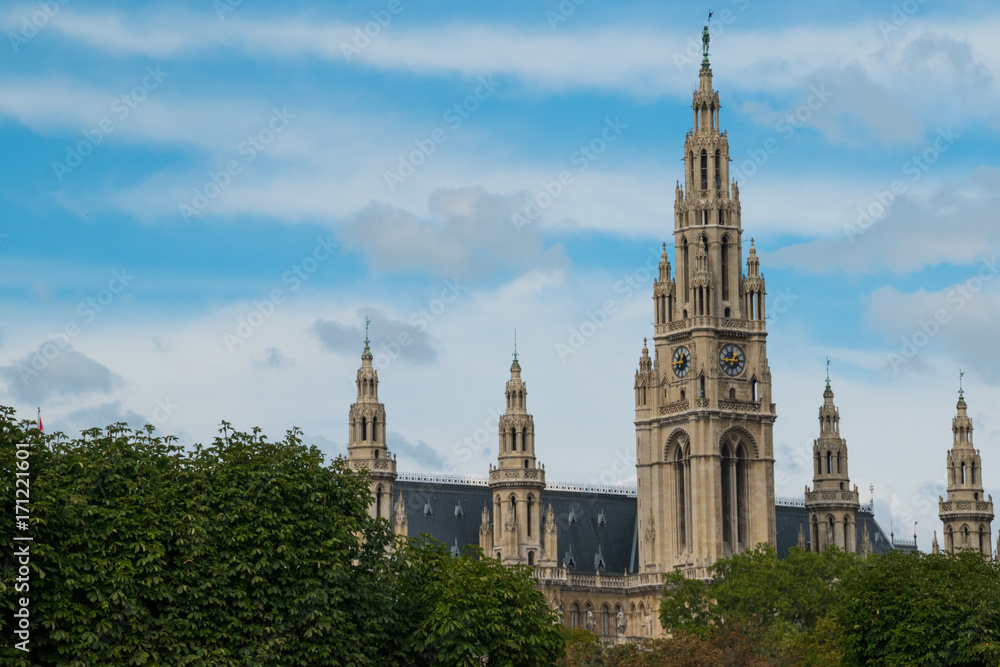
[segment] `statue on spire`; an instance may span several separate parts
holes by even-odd
[[[710,9],[708,19],[703,29],[702,36],[703,66],[708,66],[709,62],[708,55],[709,57],[709,47],[710,39],[709,24],[713,13]]]
[[[965,373],[964,370],[960,369],[960,379],[959,398],[962,399],[964,398],[964,391],[962,385],[962,381]]]

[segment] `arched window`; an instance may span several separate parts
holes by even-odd
[[[845,551],[848,551],[850,547],[850,541],[849,537],[850,533],[850,519],[848,515],[843,516],[843,547]]]
[[[529,495],[527,501],[527,514],[526,518],[527,534],[528,538],[532,535],[533,507],[534,503],[533,496]],[[525,460],[525,466],[527,469],[527,460]]]
[[[684,300],[686,303],[689,299],[689,280],[691,272],[689,256],[689,245],[687,240],[685,237],[682,241],[682,250],[684,267],[683,286]],[[687,318],[687,311],[683,310],[683,317]]]
[[[573,602],[570,608],[570,624],[571,628],[575,628],[579,627],[580,617],[580,608],[578,602]]]
[[[516,430],[513,426],[511,429],[511,437],[512,451],[517,451],[517,441]]]
[[[680,392],[680,400],[682,401],[686,400],[686,391],[683,389],[681,389]]]
[[[705,376],[701,374],[699,383],[700,385],[700,392],[699,397],[704,399],[705,395]]]
[[[379,450],[376,449],[374,452],[374,458],[377,459],[380,457],[380,453]]]
[[[534,551],[529,549],[528,554],[528,565],[533,567],[534,563]]]
[[[528,467],[528,461],[526,458],[523,463],[525,469],[529,468]]]
[[[980,523],[978,532],[979,534],[979,551],[984,554],[986,553],[985,549],[984,536],[985,533],[984,526]]]
[[[376,491],[375,507],[376,511],[376,517],[382,517],[382,499],[383,493],[382,486],[378,484]]]
[[[367,434],[367,421],[365,417],[362,417],[362,441],[366,441],[368,439]]]
[[[729,298],[729,240],[728,235],[724,235],[721,244],[721,263],[722,299],[726,302]]]
[[[720,189],[721,185],[720,151],[716,150],[714,157],[715,187]],[[721,209],[720,211],[720,217],[721,215]],[[721,225],[721,218],[720,223]]]
[[[513,495],[510,498],[510,506],[509,510],[513,521],[515,522],[517,521],[516,516],[516,501]]]
[[[732,401],[736,399],[736,393],[735,388],[730,388],[729,391],[729,397]]]
[[[600,633],[602,637],[610,636],[610,611],[607,604],[603,604],[601,608],[600,629]]]
[[[646,406],[647,400],[646,388],[644,385],[642,388],[642,404]]]
[[[708,164],[707,151],[703,149],[700,156],[701,185],[701,189],[708,189]]]
[[[521,436],[521,443],[522,451],[527,451],[527,428],[523,426]]]
[[[832,456],[832,452],[828,450],[827,455],[827,474],[832,474],[832,460],[833,462]]]

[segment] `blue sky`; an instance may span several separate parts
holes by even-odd
[[[699,60],[696,53],[707,5],[594,0],[532,3],[360,2],[23,3],[0,11],[0,139],[7,155],[0,168],[0,400],[30,417],[41,404],[47,427],[69,433],[119,420],[156,425],[189,443],[209,440],[222,419],[278,435],[294,425],[331,456],[343,451],[367,315],[394,447],[404,470],[483,474],[496,453],[494,410],[501,408],[515,328],[541,458],[553,480],[630,482],[615,461],[634,458],[631,384],[644,336],[650,335],[648,260],[672,239],[672,204]],[[872,483],[881,521],[917,525],[924,549],[934,527],[961,366],[989,488],[1000,488],[1000,359],[992,353],[1000,320],[998,193],[1000,14],[987,2],[769,3],[743,0],[714,4],[712,64],[742,198],[744,229],[756,240],[769,293],[769,355],[779,416],[774,432],[778,495],[799,496],[805,483],[828,355],[854,479],[865,492]],[[525,212],[565,170],[573,177],[538,217],[516,225],[511,217]],[[558,352],[609,298],[615,309],[572,355]],[[579,152],[607,128],[612,139],[598,155]]]

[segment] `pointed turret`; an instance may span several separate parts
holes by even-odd
[[[361,357],[362,362],[356,376],[357,400],[350,408],[349,417],[348,459],[353,469],[367,469],[372,493],[372,503],[369,508],[369,515],[390,519],[392,514],[393,485],[396,478],[396,461],[387,448],[385,408],[378,400],[378,374],[374,366],[367,332],[368,320],[366,320],[366,332],[365,345]]]
[[[533,417],[526,409],[527,386],[521,377],[521,368],[515,348],[514,358],[510,368],[510,377],[505,387],[506,410],[499,420],[498,430],[499,442],[497,467],[490,465],[489,482],[493,501],[493,524],[492,555],[501,558],[505,564],[524,563],[535,565],[542,554],[541,533],[541,493],[545,485],[544,466],[537,463],[535,455],[535,437]]]
[[[992,554],[991,522],[994,516],[991,496],[984,497],[982,481],[982,466],[980,452],[973,446],[973,426],[967,412],[967,406],[961,384],[961,371],[959,395],[956,407],[957,413],[952,422],[953,444],[947,456],[947,500],[939,501],[939,516],[944,525],[944,550],[950,553],[965,549],[977,551],[987,556]]]
[[[836,546],[843,550],[853,553],[857,552],[856,514],[860,506],[857,488],[851,489],[848,468],[848,455],[846,442],[839,434],[839,411],[835,404],[829,376],[829,362],[828,358],[826,384],[823,395],[824,401],[819,411],[820,435],[814,442],[814,484],[811,492],[807,487],[805,504],[810,516],[811,549],[816,553],[830,546]]]

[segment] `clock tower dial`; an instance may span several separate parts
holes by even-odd
[[[746,362],[746,358],[742,349],[738,346],[734,344],[726,344],[721,349],[719,358],[721,369],[728,375],[734,377],[738,376],[743,372]]]
[[[689,349],[681,345],[674,351],[671,362],[673,371],[676,377],[681,378],[686,377],[690,369],[691,355]]]

